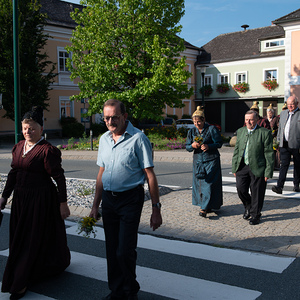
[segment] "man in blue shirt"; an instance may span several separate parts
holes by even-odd
[[[144,200],[144,190],[143,185],[146,178],[152,202],[152,214],[150,220],[150,225],[155,231],[162,223],[160,208],[158,183],[153,169],[152,150],[150,142],[147,137],[127,120],[127,114],[123,103],[113,98],[105,102],[103,109],[103,117],[108,130],[100,139],[97,163],[100,167],[97,179],[95,196],[90,216],[97,218],[98,210],[102,199],[102,216],[105,235],[108,272],[108,284],[111,292],[105,299],[138,299],[137,294],[140,288],[139,284],[136,280],[136,252],[138,228]]]

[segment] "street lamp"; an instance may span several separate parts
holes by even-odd
[[[205,65],[201,65],[199,66],[202,78],[202,105],[203,109],[205,105],[204,95],[205,91],[204,90],[204,76],[205,78],[206,68],[209,67]]]

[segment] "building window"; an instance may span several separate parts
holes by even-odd
[[[218,84],[222,84],[227,83],[229,84],[229,74],[218,74]]]
[[[273,80],[278,81],[278,70],[276,69],[267,69],[269,70],[264,70],[264,81],[267,80]]]
[[[62,97],[59,100],[60,114],[60,118],[65,117],[74,117],[73,101],[72,103],[69,99],[70,98]]]
[[[272,40],[274,41],[269,41],[265,43],[265,47],[268,48],[283,46],[284,46],[284,40]]]
[[[213,80],[212,75],[205,75],[204,80],[204,85],[211,85],[212,87],[213,83]]]
[[[259,42],[261,43],[261,48],[262,52],[266,51],[283,50],[285,49],[285,42],[284,38],[280,38],[282,39],[278,39],[263,41]]]
[[[280,41],[276,41],[266,42],[266,48],[268,48],[282,46],[284,45],[284,41],[282,40]]]
[[[69,72],[69,71],[67,67],[67,60],[70,56],[68,52],[63,48],[59,47],[58,50],[58,68],[59,72]]]
[[[241,83],[245,83],[243,82],[247,83],[247,72],[237,72],[236,75],[236,84]]]

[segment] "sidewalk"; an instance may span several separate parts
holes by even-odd
[[[167,194],[161,196],[163,224],[159,229],[153,232],[149,225],[152,208],[151,201],[146,201],[144,205],[139,231],[141,234],[151,234],[162,237],[182,240],[213,245],[220,247],[248,250],[273,254],[284,255],[294,257],[300,257],[300,198],[293,199],[289,198],[266,196],[260,225],[250,226],[249,223],[242,218],[243,211],[243,207],[236,193],[223,193],[223,200],[224,204],[218,213],[208,214],[207,218],[199,217],[199,207],[191,205],[192,199],[191,189],[183,189],[181,190],[174,190]],[[188,162],[192,164],[192,154],[184,150],[175,150],[171,151],[154,151],[154,161]],[[96,160],[97,151],[62,151],[63,155],[63,159],[86,160]],[[231,164],[231,159],[233,152],[233,148],[223,146],[220,150],[222,164]],[[79,217],[87,215],[87,209],[79,207],[71,207],[72,218],[75,219]],[[0,159],[11,159],[11,148],[1,146],[0,151]],[[50,141],[55,145],[55,141]],[[101,220],[98,224],[102,225]],[[222,185],[226,185],[225,181]]]

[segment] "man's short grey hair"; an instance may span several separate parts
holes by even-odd
[[[253,114],[256,119],[258,119],[258,115],[259,116],[257,112],[253,110],[249,110],[244,114],[247,115]]]
[[[293,99],[295,104],[298,104],[299,102],[297,97],[295,96],[294,95],[294,99]]]
[[[120,101],[116,99],[111,99],[107,100],[104,104],[103,107],[104,110],[104,107],[109,106],[119,106],[121,113],[121,114],[125,114],[126,113],[126,109],[124,104]]]

